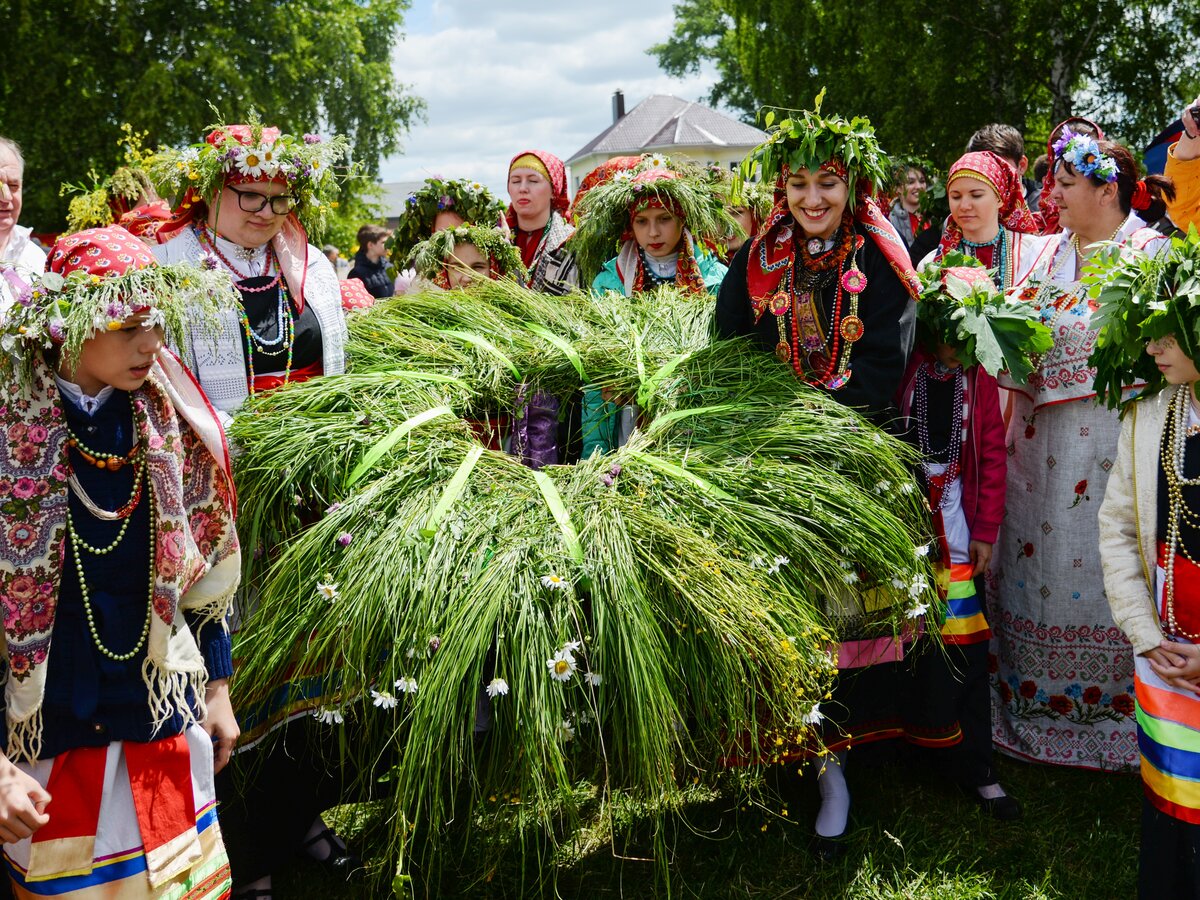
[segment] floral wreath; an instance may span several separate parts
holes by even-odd
[[[945,343],[955,348],[956,356],[966,369],[978,364],[993,377],[1004,370],[1019,384],[1024,384],[1035,368],[1030,357],[1048,351],[1053,345],[1051,330],[1041,320],[1033,305],[1021,299],[1016,292],[1006,294],[997,289],[988,270],[977,260],[958,251],[949,251],[937,262],[927,266],[921,273],[922,290],[916,308],[920,339],[926,343]]]
[[[1055,141],[1052,148],[1055,158],[1069,163],[1080,175],[1108,183],[1116,182],[1119,175],[1118,165],[1112,158],[1103,154],[1095,138],[1085,134],[1075,133],[1065,126],[1059,140]]]
[[[210,135],[204,142],[193,144],[183,150],[163,148],[153,155],[148,164],[151,180],[176,196],[176,207],[213,197],[229,182],[270,179],[287,185],[287,193],[295,199],[295,213],[309,235],[322,234],[331,209],[336,208],[342,183],[350,172],[345,169],[338,173],[338,163],[348,157],[348,139],[338,134],[329,139],[313,132],[297,137],[263,125],[256,114],[250,113],[247,126],[211,125],[205,129]]]
[[[194,328],[209,336],[220,333],[219,313],[234,306],[236,294],[229,277],[225,272],[182,263],[169,265],[150,265],[104,276],[77,269],[64,276],[51,270],[33,276],[16,291],[16,300],[0,326],[0,371],[7,377],[15,376],[23,383],[30,383],[36,354],[57,345],[68,366],[77,359],[84,343],[98,331],[118,331],[129,316],[148,311],[147,325],[163,327],[168,341],[175,346],[182,346]]]
[[[146,170],[155,153],[144,148],[142,142],[149,132],[134,132],[129,122],[121,125],[125,150],[122,164],[102,180],[95,170],[88,171],[92,186],[64,184],[60,186],[59,195],[75,194],[69,202],[66,234],[94,227],[103,227],[115,221],[119,213],[127,212],[138,199],[154,189]]]
[[[497,228],[469,224],[441,230],[415,246],[406,259],[406,265],[415,269],[420,276],[430,280],[437,280],[445,270],[447,257],[451,256],[458,244],[472,244],[488,259],[489,271],[494,277],[506,277],[523,283],[526,273],[519,251],[508,240],[506,235]]]
[[[582,277],[588,284],[608,260],[617,255],[622,242],[630,238],[631,212],[649,205],[661,205],[683,219],[686,229],[695,241],[721,240],[739,227],[726,210],[726,198],[722,191],[715,190],[706,171],[693,165],[679,165],[659,154],[648,154],[636,167],[616,172],[608,181],[597,185],[588,192],[578,207],[579,226],[567,244],[574,253]]]
[[[428,178],[420,189],[409,195],[398,224],[386,245],[392,263],[398,268],[403,268],[417,245],[431,237],[438,212],[454,211],[469,225],[493,226],[502,220],[506,206],[490,192],[481,182],[463,179]]]
[[[821,116],[821,107],[825,94],[824,87],[814,100],[814,109],[801,111],[785,110],[787,117],[776,123],[777,109],[769,109],[763,117],[769,136],[744,159],[739,174],[740,181],[751,181],[756,173],[761,173],[764,181],[779,181],[791,171],[827,168],[843,177],[849,188],[848,206],[853,209],[860,195],[876,193],[890,183],[891,163],[881,148],[870,121],[862,116],[851,120],[835,115],[827,117]]]
[[[1200,288],[1195,275],[1200,263],[1200,235],[1193,224],[1185,236],[1171,237],[1167,252],[1156,257],[1132,246],[1110,246],[1097,252],[1085,267],[1083,283],[1088,286],[1088,297],[1098,305],[1091,318],[1099,333],[1088,364],[1096,369],[1095,385],[1098,398],[1112,408],[1135,399],[1122,393],[1126,386],[1144,381],[1146,386],[1137,397],[1151,396],[1168,386],[1162,372],[1145,350],[1148,341],[1173,336],[1190,360],[1200,361]]]

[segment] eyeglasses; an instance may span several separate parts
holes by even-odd
[[[256,213],[262,211],[269,203],[272,213],[279,215],[284,215],[290,212],[295,204],[294,197],[284,194],[269,196],[257,192],[240,190],[228,185],[227,186],[238,198],[238,206],[243,212]]]

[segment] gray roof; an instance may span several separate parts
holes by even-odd
[[[384,209],[384,218],[398,218],[403,213],[407,199],[410,195],[420,189],[424,183],[423,181],[404,181],[400,182],[387,182],[380,185],[383,191],[380,201]]]
[[[765,132],[697,103],[666,95],[651,95],[581,148],[568,160],[568,164],[592,154],[630,155],[685,146],[713,146],[754,147],[766,138]]]

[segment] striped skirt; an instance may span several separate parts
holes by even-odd
[[[1136,713],[1141,774],[1147,799],[1159,811],[1175,819],[1195,825],[1200,823],[1200,697],[1166,683],[1156,675],[1145,658],[1137,655],[1135,662]]]
[[[218,900],[230,896],[230,872],[217,819],[211,740],[200,726],[193,725],[183,734],[146,744],[114,742],[105,747],[83,748],[20,767],[47,789],[52,799],[46,810],[50,820],[29,838],[3,848],[15,898],[69,897],[81,900],[140,900],[147,897],[168,900]]]

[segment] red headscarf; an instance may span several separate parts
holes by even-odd
[[[308,237],[294,210],[287,216],[280,230],[271,241],[297,313],[302,313],[305,299],[304,290],[308,257]],[[183,229],[207,218],[207,202],[190,186],[169,220],[160,225],[155,236],[159,244],[166,243]],[[229,135],[245,146],[253,146],[252,128],[248,125],[236,124],[215,129],[206,138],[207,143],[216,147]],[[280,173],[272,178],[244,175],[234,171],[225,174],[224,184],[228,186],[260,181],[273,181],[286,184],[286,178]],[[270,145],[280,137],[280,129],[273,127],[262,127],[260,143]]]
[[[592,189],[599,185],[608,182],[617,172],[632,170],[642,161],[642,156],[620,156],[603,162],[586,175],[582,181],[570,206],[569,218],[574,222],[577,218],[577,209],[583,197]]]
[[[566,176],[564,163],[557,157],[545,151],[537,150],[527,150],[515,155],[510,163],[509,172],[525,157],[532,157],[541,163],[541,168],[534,166],[528,166],[548,177],[552,188],[551,211],[565,214],[569,205]],[[510,202],[507,213],[507,217],[510,227],[516,228],[515,210]]]
[[[1059,211],[1057,205],[1049,198],[1055,185],[1055,156],[1053,145],[1056,133],[1060,133],[1063,127],[1075,122],[1083,122],[1095,129],[1097,141],[1105,140],[1105,136],[1100,126],[1090,120],[1079,117],[1071,117],[1053,128],[1047,140],[1047,157],[1049,165],[1043,181],[1038,203],[1039,208],[1038,223],[1041,229],[1040,233],[1044,235],[1058,233],[1061,229],[1059,222]]]
[[[157,200],[131,209],[120,216],[118,223],[132,234],[151,244],[156,243],[156,234],[163,224],[172,218],[172,211],[165,201]]]
[[[751,299],[767,297],[776,293],[787,270],[794,260],[796,249],[793,234],[796,224],[787,203],[785,187],[790,170],[785,164],[775,185],[775,204],[758,236],[752,242],[747,263],[747,287]],[[867,232],[914,301],[920,296],[921,284],[905,244],[873,198],[869,196],[870,188],[865,182],[861,182],[852,217]],[[845,180],[848,169],[842,161],[834,159],[822,164],[820,168]]]
[[[967,153],[956,161],[950,169],[946,181],[947,190],[955,178],[970,178],[991,186],[999,199],[1000,205],[998,216],[1000,225],[1014,232],[1036,234],[1040,230],[1024,199],[1024,185],[1015,167],[1007,160],[990,151],[977,151]],[[939,246],[939,257],[959,246],[963,238],[963,232],[952,216],[948,221]]]
[[[88,229],[62,237],[54,245],[47,259],[46,270],[65,277],[76,271],[83,271],[90,275],[101,277],[112,275],[120,276],[132,271],[156,266],[157,262],[144,243],[119,225],[111,225],[101,228]]]

